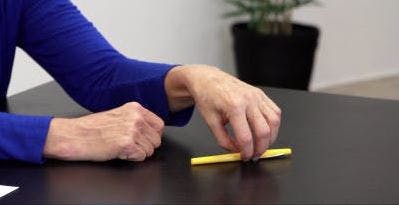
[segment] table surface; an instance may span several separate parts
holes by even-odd
[[[0,184],[20,186],[19,190],[0,199],[0,204],[150,204],[164,203],[177,204],[282,204],[290,203],[296,204],[379,203],[399,204],[399,152],[397,148],[399,143],[399,101],[382,100],[274,89],[264,89],[280,105],[284,112],[279,140],[273,147],[292,147],[294,152],[292,157],[284,159],[264,160],[257,163],[231,163],[193,167],[189,163],[190,157],[223,152],[218,147],[206,126],[196,112],[190,124],[184,128],[167,128],[162,147],[156,151],[155,156],[143,163],[116,161],[102,163],[49,161],[44,165],[31,165],[18,162],[0,162]],[[34,114],[50,114],[56,116],[78,116],[89,112],[78,106],[66,96],[56,83],[50,83],[8,98],[8,111],[13,113]]]

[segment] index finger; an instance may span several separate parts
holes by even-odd
[[[281,110],[272,99],[268,97],[264,91],[263,92],[262,90],[263,94],[262,96],[264,101],[271,107],[273,111],[279,114],[281,114]]]
[[[231,116],[229,120],[234,132],[234,135],[238,144],[239,148],[241,152],[241,155],[244,161],[248,161],[249,160],[253,157],[254,151],[253,139],[251,131],[249,124],[247,120],[246,113],[245,111],[244,111]]]

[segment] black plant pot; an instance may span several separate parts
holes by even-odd
[[[308,26],[297,24],[293,24],[293,32],[291,36],[281,35],[265,35],[248,29],[246,22],[233,25],[232,30],[234,38],[234,47],[237,70],[240,79],[254,85],[266,86],[304,90],[308,90],[311,76],[313,68],[315,52],[318,44],[319,32],[318,28],[312,26]]]

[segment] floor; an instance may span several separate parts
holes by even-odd
[[[373,80],[360,82],[343,85],[317,90],[317,92],[323,92],[325,93],[340,94],[358,96],[377,98],[388,99],[399,100],[399,76],[394,76]]]

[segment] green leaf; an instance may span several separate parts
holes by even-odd
[[[247,12],[242,10],[239,10],[230,12],[224,14],[223,17],[227,18],[240,16],[245,15],[247,15]]]
[[[226,0],[224,1],[231,5],[236,9],[232,11],[225,14],[224,17],[233,17],[247,15],[249,18],[249,27],[260,32],[268,33],[266,32],[278,33],[280,28],[285,28],[285,31],[290,22],[290,15],[291,11],[302,6],[313,3],[318,4],[318,0]]]
[[[244,4],[242,0],[226,0],[226,2],[231,4],[236,7],[237,7],[238,10],[250,12],[250,7],[248,7],[245,3]]]

